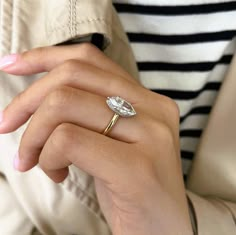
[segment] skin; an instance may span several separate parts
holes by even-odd
[[[97,49],[88,43],[79,45],[40,48],[25,52],[16,56],[16,61],[2,69],[8,73],[18,75],[29,75],[44,72],[49,72],[12,100],[3,112],[3,121],[0,125],[0,133],[8,133],[16,130],[32,116],[30,123],[22,137],[19,149],[19,154],[15,161],[15,168],[22,172],[28,171],[37,164],[56,184],[61,182],[68,176],[68,167],[72,164],[83,170],[95,178],[96,190],[101,207],[114,235],[188,235],[192,234],[181,168],[179,140],[179,111],[177,106],[171,99],[148,90],[141,86],[126,72]],[[108,108],[105,101],[107,96],[119,96],[130,102],[137,112],[136,116],[129,118],[120,118],[109,134],[109,137],[101,134],[113,116],[113,112]]]

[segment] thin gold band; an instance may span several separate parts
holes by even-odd
[[[103,135],[107,135],[116,123],[120,116],[116,113],[115,113],[112,118],[111,120],[104,131],[103,130]]]

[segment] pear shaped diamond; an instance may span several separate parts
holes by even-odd
[[[119,97],[108,97],[106,101],[110,109],[112,110],[119,115],[123,117],[130,117],[136,115],[136,113],[134,109],[130,103]]]

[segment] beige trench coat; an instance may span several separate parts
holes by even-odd
[[[64,183],[57,185],[50,181],[37,166],[32,170],[23,174],[15,172],[12,167],[12,159],[17,149],[20,138],[25,128],[26,124],[16,132],[8,135],[0,135],[0,235],[28,235],[33,234],[56,235],[110,235],[111,233],[104,219],[96,197],[92,178],[77,168],[71,167],[69,176]],[[106,54],[126,69],[133,77],[138,78],[138,74],[134,59],[127,40],[110,0],[36,0],[0,0],[0,55],[19,52],[36,47],[54,45],[75,40],[82,41],[89,35],[96,33],[104,35],[104,41],[103,45]],[[235,220],[236,210],[236,185],[235,181],[236,175],[233,155],[236,151],[232,146],[229,152],[220,150],[230,146],[224,144],[221,138],[217,139],[218,148],[213,148],[216,135],[212,130],[216,130],[214,118],[211,118],[200,145],[198,153],[194,162],[188,183],[188,195],[192,205],[191,214],[196,223],[196,227],[199,235],[231,235],[236,234]],[[17,94],[28,87],[39,76],[23,77],[15,77],[1,73],[0,86],[0,109],[4,108]],[[224,95],[220,95],[216,107],[221,107],[224,102]],[[227,133],[233,133],[228,135],[229,139],[236,137],[229,126]],[[217,117],[218,111],[213,112],[213,116]],[[214,155],[214,166],[210,159]],[[219,131],[225,130],[225,125]],[[230,105],[231,114],[232,117],[232,109]],[[210,123],[214,124],[212,128]]]

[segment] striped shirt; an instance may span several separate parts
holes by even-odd
[[[180,135],[183,172],[186,177],[190,168],[202,131],[206,125],[208,117],[231,60],[236,48],[236,1],[208,0],[117,0],[113,0],[114,5],[118,12],[123,26],[129,37],[137,62],[140,73],[141,82],[150,90],[166,95],[174,99],[177,103],[180,109]]]

